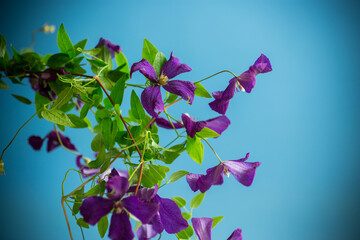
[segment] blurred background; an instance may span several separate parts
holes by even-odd
[[[250,151],[250,162],[262,161],[251,188],[241,185],[231,176],[220,186],[213,187],[207,192],[203,204],[192,213],[194,217],[226,216],[212,231],[213,240],[227,239],[235,228],[242,228],[244,240],[279,240],[358,239],[359,232],[359,152],[359,93],[358,56],[360,51],[359,4],[355,1],[304,0],[300,1],[247,1],[243,0],[215,1],[162,1],[158,0],[114,1],[42,1],[38,0],[28,1],[14,0],[1,5],[0,32],[17,50],[30,46],[32,31],[46,23],[56,25],[57,29],[63,23],[73,43],[88,38],[87,48],[93,48],[101,36],[120,45],[130,64],[141,60],[143,38],[149,40],[169,58],[171,50],[180,60],[193,68],[192,72],[180,75],[178,79],[196,81],[225,69],[241,74],[263,53],[269,57],[273,68],[273,72],[257,75],[257,84],[251,94],[237,93],[231,102],[227,114],[232,123],[220,138],[210,142],[224,161],[242,158]],[[0,239],[70,239],[60,203],[62,181],[68,168],[76,168],[74,155],[59,148],[50,153],[34,151],[27,143],[28,136],[37,135],[43,137],[52,129],[52,125],[44,120],[33,119],[21,132],[4,157],[6,176],[0,176]],[[12,97],[11,93],[22,95],[34,100],[34,94],[26,78],[24,87],[11,85],[11,90],[0,91],[0,148],[5,147],[18,129],[34,112],[34,106],[25,106]],[[219,162],[206,145],[203,165],[199,166],[184,153],[171,167],[171,172],[183,169],[196,173],[205,173],[206,169],[215,165]],[[210,100],[197,98],[191,108],[182,103],[169,111],[180,119],[180,112],[186,112],[202,121],[218,115],[207,107]],[[92,135],[86,130],[67,129],[65,133],[82,153],[92,158],[90,143]],[[167,186],[158,193],[163,197],[183,196],[189,203],[194,194],[189,188],[184,178]],[[51,35],[36,34],[35,51],[43,55],[57,52],[56,33]],[[225,89],[232,75],[224,73],[202,83],[210,92]],[[80,184],[78,176],[72,172],[65,185],[67,194]],[[85,230],[86,239],[99,239],[96,226]],[[71,226],[75,239],[81,239],[81,232],[70,215]],[[164,145],[175,135],[170,131],[164,130],[166,137],[160,141]],[[132,81],[143,82],[143,76],[137,73]],[[164,235],[161,239],[175,239],[175,236]],[[124,168],[118,162],[116,168]]]

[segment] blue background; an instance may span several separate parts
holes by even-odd
[[[140,60],[143,39],[147,38],[168,57],[172,50],[181,61],[193,67],[193,72],[180,75],[179,79],[195,81],[227,68],[240,75],[263,53],[269,57],[273,67],[273,72],[258,75],[256,86],[251,94],[238,93],[231,102],[227,114],[233,123],[222,137],[211,142],[223,160],[238,159],[251,152],[249,161],[262,161],[252,186],[248,188],[241,185],[231,176],[220,186],[216,186],[207,192],[203,205],[192,213],[196,217],[226,216],[213,231],[213,239],[226,239],[235,228],[242,228],[245,240],[358,239],[359,233],[359,149],[359,52],[359,5],[354,1],[244,1],[66,1],[15,1],[1,5],[0,31],[17,50],[31,45],[31,31],[47,22],[59,26],[62,22],[74,43],[88,37],[88,48],[94,47],[101,36],[121,46],[130,64]],[[69,239],[60,203],[62,179],[67,169],[75,166],[75,156],[59,148],[49,154],[44,150],[35,153],[26,142],[29,135],[45,136],[53,125],[45,121],[34,119],[22,131],[4,157],[6,176],[0,176],[0,239]],[[34,107],[21,104],[11,97],[10,93],[21,94],[33,100],[34,95],[25,79],[26,86],[12,86],[11,91],[0,91],[1,125],[0,147],[5,147],[19,126],[34,113]],[[217,164],[217,160],[206,146],[204,164],[200,167],[184,153],[172,167],[172,171],[186,169],[196,173],[204,173],[206,169]],[[192,107],[181,104],[169,111],[175,115],[185,111],[201,120],[218,116],[207,107],[209,100],[197,98]],[[93,156],[89,146],[91,135],[88,131],[67,129],[65,133],[83,154]],[[159,191],[161,196],[182,196],[189,202],[194,195],[183,179]],[[40,34],[36,36],[35,50],[41,54],[58,52],[55,35]],[[203,83],[209,91],[223,90],[232,76],[225,73]],[[68,179],[65,190],[69,192],[80,183],[74,172]],[[98,239],[96,226],[85,232],[86,239]],[[74,239],[81,239],[81,234],[74,221],[70,218]],[[141,74],[134,74],[134,81],[143,81]],[[166,235],[161,239],[175,239]],[[168,130],[167,135],[174,136]]]

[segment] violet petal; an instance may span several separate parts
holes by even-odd
[[[140,200],[146,201],[150,201],[151,200],[156,196],[158,190],[158,186],[159,185],[155,184],[154,188],[143,188],[139,189],[137,196]]]
[[[234,231],[227,240],[240,240],[244,239],[242,237],[242,231],[241,229],[238,229],[234,230]]]
[[[37,136],[31,136],[30,138],[29,136],[28,143],[30,144],[33,149],[39,151],[41,148],[44,141],[41,137]]]
[[[251,70],[247,70],[249,71],[246,71],[239,76],[238,77],[238,81],[243,88],[244,88],[247,93],[250,93],[254,87],[256,83],[255,75],[253,71]]]
[[[122,51],[121,47],[118,45],[114,44],[109,40],[105,39],[101,37],[98,43],[95,48],[102,47],[100,46],[104,46],[108,49],[110,53],[112,58],[116,57],[115,56],[115,52],[120,53],[118,52]]]
[[[185,101],[189,101],[189,104],[192,104],[194,99],[194,94],[196,87],[193,82],[186,81],[180,80],[171,80],[173,81],[168,81],[166,84],[162,85],[165,90],[169,92],[177,95],[182,97]]]
[[[164,111],[164,102],[163,104],[160,88],[161,87],[157,85],[153,85],[145,88],[141,95],[141,102],[144,108],[147,112],[147,113],[153,117],[158,117],[158,114],[154,111]]]
[[[255,75],[255,76],[260,73],[266,73],[272,71],[272,67],[270,62],[268,58],[263,54],[261,54],[261,56],[255,61],[254,65],[253,65],[249,68],[254,71]]]
[[[199,190],[199,188],[198,181],[201,176],[203,176],[205,175],[197,174],[190,173],[186,175],[186,180],[189,185],[191,189],[191,190],[195,192]]]
[[[156,196],[157,200],[160,202],[160,206],[159,213],[161,221],[166,232],[172,234],[177,233],[182,230],[188,227],[188,222],[182,217],[181,212],[181,211],[177,205],[173,200],[165,198],[161,198],[158,196]]]
[[[213,219],[205,217],[201,217],[203,218],[192,218],[191,220],[196,234],[199,238],[199,240],[211,240],[211,228],[213,221]]]
[[[178,58],[173,56],[173,52],[172,52],[169,60],[163,64],[161,71],[161,75],[167,76],[168,79],[171,79],[176,76],[182,73],[191,71],[193,69],[186,64],[181,64]]]
[[[259,162],[243,162],[248,159],[249,154],[247,154],[245,158],[236,160],[232,160],[224,161],[223,163],[226,167],[230,173],[232,173],[236,180],[246,186],[250,186],[252,183],[255,175],[256,169],[261,163]]]
[[[109,178],[109,179],[106,184],[106,187],[108,191],[109,192],[108,197],[116,201],[121,199],[127,191],[129,187],[129,184],[128,179],[120,176],[114,176],[116,177]],[[109,193],[113,191],[115,191],[111,194]]]
[[[172,122],[173,124],[172,126],[171,124],[168,120],[164,119],[166,118],[158,117],[155,121],[158,126],[166,129],[173,129],[173,125],[176,129],[184,128],[184,126],[178,123],[174,122]]]
[[[229,104],[230,98],[231,100],[234,96],[236,89],[236,82],[237,84],[236,78],[234,78],[230,80],[229,84],[225,90],[224,91],[220,91],[214,92],[212,94],[215,99],[215,100],[209,103],[210,108],[215,111],[221,114],[225,114],[227,110]]]
[[[152,82],[155,83],[157,83],[157,75],[152,65],[146,59],[142,59],[142,60],[138,62],[133,64],[131,68],[130,75],[132,78],[132,74],[137,71],[139,71],[147,78]]]
[[[182,114],[182,120],[188,136],[189,136],[194,139],[196,132],[200,132],[206,125],[206,122],[204,121],[193,121],[190,116],[186,114]]]
[[[136,233],[138,237],[138,240],[147,240],[152,238],[156,236],[159,233],[153,228],[155,227],[151,224],[142,224],[138,229]]]
[[[85,199],[82,203],[80,207],[80,212],[83,217],[84,217],[84,221],[92,225],[94,225],[104,216],[111,212],[112,211],[114,202],[110,199],[106,199],[98,196],[93,196]]]
[[[134,234],[132,230],[131,224],[128,216],[125,211],[122,211],[122,212],[118,214],[114,212],[111,218],[111,222],[109,230],[109,238],[113,240],[131,240],[134,238]]]
[[[136,217],[144,224],[148,223],[154,215],[158,212],[159,208],[159,204],[158,203],[154,203],[142,202],[135,196],[129,196],[131,197],[123,198],[122,202],[125,208],[132,214]]]
[[[216,132],[221,135],[223,131],[225,131],[231,123],[229,119],[224,115],[222,116],[221,116],[207,120],[206,123],[206,127]]]

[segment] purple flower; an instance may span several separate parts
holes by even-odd
[[[116,45],[112,43],[108,40],[101,37],[98,43],[95,48],[98,48],[104,46],[108,49],[110,53],[112,58],[116,57],[115,56],[115,52],[120,53],[118,52],[122,51],[121,47],[118,45]]]
[[[164,111],[164,104],[162,100],[161,91],[161,86],[167,91],[174,94],[181,96],[185,101],[189,101],[190,104],[192,104],[194,98],[194,94],[196,87],[192,82],[180,80],[175,80],[167,81],[182,73],[191,71],[192,70],[188,65],[180,63],[179,59],[173,56],[173,52],[172,52],[169,60],[163,64],[160,72],[160,76],[158,77],[152,65],[145,59],[133,64],[131,68],[130,75],[137,71],[141,73],[153,83],[153,85],[149,86],[142,92],[141,99],[142,104],[145,110],[153,117],[158,117],[158,114],[154,111]]]
[[[83,177],[85,178],[89,176],[94,175],[98,173],[99,173],[101,168],[91,169],[85,164],[83,164],[82,165],[81,160],[83,157],[82,155],[78,155],[76,158],[76,164],[78,168],[79,168],[81,172]]]
[[[50,100],[52,100],[56,98],[56,94],[54,93],[50,87],[49,82],[53,82],[54,81],[58,78],[57,74],[60,74],[65,75],[69,73],[65,72],[63,68],[58,71],[50,69],[47,69],[41,72],[34,73],[30,73],[29,76],[29,81],[33,90],[35,91],[39,91],[40,95],[44,96]]]
[[[37,136],[33,136],[29,137],[28,142],[32,147],[35,150],[40,150],[45,140],[48,139],[47,146],[47,152],[50,152],[59,146],[60,146],[60,143],[57,135],[55,130],[52,130],[51,132],[46,135],[43,139],[41,137]],[[62,133],[58,131],[59,136],[61,141],[66,148],[76,151],[75,147],[71,142],[69,138],[62,135]]]
[[[187,221],[181,216],[181,211],[177,205],[172,199],[162,198],[157,194],[158,188],[156,184],[154,189],[146,188],[139,189],[138,196],[142,201],[150,203],[159,204],[159,210],[151,220],[147,224],[143,224],[137,231],[137,235],[139,240],[143,240],[150,239],[154,237],[159,233],[160,233],[164,230],[168,233],[172,234],[177,233],[182,230],[188,227]]]
[[[247,93],[251,92],[256,83],[256,78],[257,74],[262,73],[270,72],[272,69],[269,59],[263,54],[261,55],[249,69],[240,75],[236,78],[232,78],[229,82],[228,87],[223,91],[212,92],[212,96],[216,99],[209,104],[211,109],[221,114],[225,114],[227,110],[230,101],[234,96],[237,87],[242,91],[246,91]]]
[[[249,153],[247,153],[245,158],[240,159],[236,160],[231,160],[225,161],[221,163],[217,166],[207,169],[207,170],[205,175],[197,174],[193,174],[191,173],[186,176],[186,179],[191,189],[195,192],[199,190],[203,193],[207,191],[213,185],[221,185],[223,182],[223,174],[229,176],[229,172],[234,176],[237,181],[246,186],[250,186],[252,184],[255,174],[256,168],[262,163],[258,162],[244,162],[249,158]]]
[[[144,224],[148,223],[154,216],[159,209],[159,203],[141,202],[137,196],[130,196],[123,198],[129,188],[128,178],[119,175],[117,171],[113,169],[106,184],[107,192],[108,190],[107,198],[96,196],[86,198],[82,203],[80,207],[80,214],[84,217],[84,221],[94,226],[102,217],[108,215],[113,209],[109,231],[109,238],[113,240],[123,239],[124,240],[130,240],[134,238],[134,234],[132,230],[130,221],[127,212],[129,212],[137,218]]]
[[[196,234],[199,238],[199,240],[211,240],[211,228],[213,223],[213,219],[205,217],[201,217],[203,218],[193,218],[191,219],[193,226],[194,230]],[[240,229],[236,229],[227,240],[242,240],[242,236],[241,234],[242,230]]]
[[[173,123],[174,127],[177,129],[185,127],[187,134],[192,138],[194,138],[196,133],[201,131],[204,127],[206,127],[220,134],[225,130],[227,129],[231,122],[230,121],[225,115],[214,118],[204,121],[196,121],[191,118],[188,114],[182,114],[182,123]],[[172,129],[173,128],[170,122],[163,118],[158,117],[155,121],[156,122],[158,126],[168,129]]]

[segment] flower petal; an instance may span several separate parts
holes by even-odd
[[[177,233],[182,230],[188,227],[188,223],[182,216],[181,211],[177,205],[173,200],[156,196],[156,200],[160,202],[159,214],[160,216],[161,222],[166,232],[172,234]]]
[[[199,238],[199,240],[211,240],[211,228],[213,221],[213,219],[205,217],[201,217],[203,218],[192,218],[191,220],[196,234]]]
[[[197,174],[190,173],[186,175],[186,180],[190,187],[192,191],[196,192],[197,191],[200,189],[198,183],[199,178],[205,175]]]
[[[30,138],[29,136],[28,143],[30,144],[33,149],[39,151],[41,148],[44,141],[41,137],[37,136],[31,136]]]
[[[108,197],[116,201],[121,199],[127,191],[129,187],[129,183],[127,178],[119,176],[109,178],[106,184],[107,191],[109,192]],[[111,194],[109,193],[113,191],[115,191]]]
[[[193,121],[189,115],[187,114],[182,114],[182,120],[188,136],[189,136],[194,139],[196,132],[200,132],[206,125],[206,122],[204,121]]]
[[[150,201],[151,200],[156,196],[158,190],[158,186],[159,185],[155,184],[154,188],[143,188],[139,189],[137,196],[140,200],[146,201]]]
[[[104,216],[111,212],[112,211],[114,202],[110,199],[106,199],[98,196],[93,196],[85,199],[82,203],[80,207],[80,212],[83,217],[84,217],[84,221],[92,225],[94,225]]]
[[[260,73],[266,73],[272,71],[272,67],[270,62],[268,58],[263,54],[261,54],[261,55],[250,68],[255,74],[255,76]]]
[[[110,227],[109,230],[109,238],[113,240],[131,240],[134,238],[134,234],[132,230],[131,224],[128,216],[125,211],[123,211],[119,214],[115,213],[115,212],[112,214]]]
[[[212,94],[215,99],[215,100],[209,103],[210,108],[215,111],[221,114],[225,114],[227,110],[229,104],[230,98],[231,100],[234,96],[236,89],[236,82],[237,84],[236,78],[232,78],[229,82],[229,84],[225,90],[224,91],[220,91],[214,92]]]
[[[159,209],[159,205],[158,203],[154,203],[142,202],[135,196],[131,196],[122,200],[122,202],[125,208],[132,214],[136,217],[144,224],[148,223],[154,216],[157,213]]]
[[[173,52],[172,51],[170,58],[167,62],[163,64],[161,71],[161,75],[167,76],[169,80],[176,76],[182,73],[191,71],[193,69],[186,64],[181,64],[178,58],[173,56]]]
[[[226,130],[231,123],[229,119],[224,115],[222,116],[221,116],[207,120],[206,123],[206,127],[213,130],[214,131],[221,135],[224,130]]]
[[[255,175],[256,169],[261,163],[259,162],[243,162],[246,161],[249,155],[249,152],[244,159],[232,160],[225,161],[223,162],[226,167],[229,171],[229,172],[233,174],[236,180],[246,186],[250,186],[252,183]]]
[[[159,117],[155,119],[155,121],[158,126],[166,129],[173,129],[173,126],[177,129],[184,128],[184,126],[178,123],[174,122],[171,122],[174,124],[172,125],[171,125],[170,121],[166,120],[165,118]]]
[[[164,102],[163,104],[160,88],[161,87],[157,85],[153,85],[145,88],[141,95],[141,102],[144,108],[147,112],[147,113],[153,117],[158,117],[158,114],[154,111],[160,111],[160,112],[164,111]]]
[[[116,57],[115,56],[115,52],[120,53],[118,52],[122,51],[121,47],[118,45],[112,43],[108,40],[101,37],[98,43],[95,48],[102,47],[100,46],[105,46],[109,51],[111,55],[112,58]]]
[[[244,239],[242,237],[242,230],[240,229],[236,229],[227,240],[240,240]]]
[[[142,59],[142,60],[138,62],[133,64],[131,68],[130,75],[132,78],[132,74],[137,71],[139,71],[147,78],[154,83],[157,83],[157,75],[152,65],[146,59]]]
[[[189,104],[192,104],[194,99],[194,94],[196,87],[193,82],[186,81],[180,80],[171,80],[173,81],[168,81],[166,84],[162,85],[165,90],[171,93],[181,96],[185,101],[189,101]]]
[[[238,77],[238,81],[243,88],[244,88],[247,93],[250,93],[254,87],[256,83],[256,81],[255,76],[256,76],[252,70],[247,70],[249,71],[246,71],[239,76]]]

